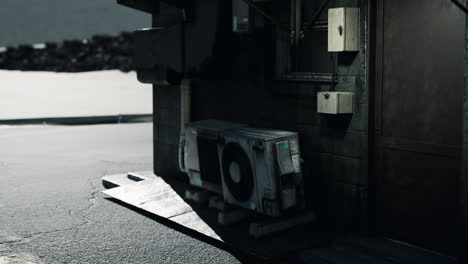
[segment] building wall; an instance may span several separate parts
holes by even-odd
[[[122,31],[132,31],[139,28],[148,27],[151,25],[151,15],[117,5],[115,0],[82,0],[78,1],[70,0],[49,0],[45,1],[33,0],[2,0],[0,4],[0,46],[6,46],[61,41],[65,39],[81,39],[88,38],[95,34],[111,34],[115,35]]]
[[[368,94],[366,58],[367,54],[366,30],[367,18],[367,1],[336,1],[335,6],[359,7],[361,15],[360,31],[361,35],[361,47],[359,53],[341,53],[337,55],[337,80],[336,91],[354,92],[354,112],[352,116],[335,116],[316,113],[317,92],[330,90],[331,86],[327,83],[309,83],[303,82],[293,83],[275,82],[273,92],[274,117],[273,122],[278,128],[293,130],[300,132],[301,148],[306,167],[307,188],[309,195],[309,201],[325,222],[330,224],[335,230],[345,230],[366,228],[367,202],[367,128]],[[315,68],[322,68],[319,63]],[[322,4],[319,0],[315,6]],[[326,19],[326,11],[322,18]]]
[[[328,91],[332,86],[327,82],[316,82],[277,80],[275,65],[282,63],[275,53],[275,45],[271,45],[278,36],[269,28],[256,32],[251,39],[242,39],[226,33],[230,31],[230,17],[226,7],[220,6],[218,14],[211,23],[217,26],[208,30],[203,25],[188,25],[189,36],[204,34],[216,36],[214,40],[208,40],[202,45],[189,44],[186,57],[190,58],[198,49],[191,49],[196,46],[211,47],[211,53],[201,60],[199,54],[196,60],[194,72],[203,72],[203,77],[194,77],[192,95],[193,111],[192,116],[193,120],[210,119],[219,119],[247,123],[255,126],[297,131],[300,135],[302,157],[304,161],[304,174],[306,182],[306,195],[310,206],[316,210],[320,219],[336,230],[367,229],[368,180],[367,161],[368,146],[369,86],[367,82],[367,38],[367,0],[354,0],[352,1],[335,1],[335,6],[348,6],[361,7],[361,50],[355,54],[340,54],[337,58],[337,91],[350,91],[355,93],[354,112],[353,116],[330,116],[316,113],[316,94],[320,91]],[[180,107],[172,102],[180,101],[179,88],[155,86],[154,100],[156,117],[155,128],[155,172],[163,174],[177,174],[177,151]],[[463,241],[463,252],[468,252],[468,168],[468,103],[466,99],[468,92],[466,84],[464,114],[464,171],[461,180],[460,205],[462,231],[460,237]],[[281,11],[288,13],[288,9],[279,9],[276,17],[281,17]],[[318,61],[314,67],[320,68],[322,61]],[[468,44],[465,55],[468,66]],[[315,5],[320,5],[321,1],[314,1]],[[468,67],[464,77],[468,77]]]
[[[376,214],[378,228],[383,236],[411,244],[452,255],[458,254],[459,240],[459,183],[461,172],[461,157],[463,130],[463,70],[464,60],[463,56],[465,21],[465,15],[450,1],[430,1],[380,0],[376,1],[375,35],[375,82],[371,85],[373,94],[371,98],[375,105],[374,118],[374,139],[371,150],[376,154],[369,157],[375,161],[370,164],[375,167],[375,175],[369,178],[375,180]],[[448,49],[446,43],[451,43]]]
[[[468,19],[466,20],[465,49],[465,80],[464,103],[464,117],[463,124],[464,130],[463,153],[463,173],[460,180],[460,197],[461,201],[460,203],[462,234],[461,232],[462,247],[461,252],[463,252],[463,258],[466,263],[468,260],[468,103],[467,99],[468,93],[468,33]]]
[[[230,34],[231,23],[230,12],[227,1],[220,1],[218,16],[212,17],[218,27],[208,29],[204,23],[210,23],[205,16],[205,22],[187,26],[187,37],[213,33],[216,37],[213,43],[208,42],[202,45],[193,38],[187,42],[188,67],[194,66],[194,72],[203,72],[203,78],[195,77],[193,81],[192,98],[192,116],[193,120],[218,119],[245,123],[255,126],[295,131],[299,133],[306,185],[306,195],[310,206],[316,210],[321,220],[339,230],[366,228],[367,182],[367,111],[368,107],[366,65],[366,43],[367,1],[362,0],[346,1],[347,6],[361,8],[361,50],[357,53],[337,56],[336,78],[338,82],[334,90],[355,92],[354,108],[356,112],[352,115],[331,116],[316,113],[317,92],[331,90],[331,82],[315,82],[276,80],[274,65],[282,62],[275,59],[275,40],[279,35],[269,27],[258,30],[249,38]],[[154,97],[156,118],[155,129],[155,172],[161,174],[177,174],[177,136],[179,107],[172,102],[180,100],[178,88],[169,89],[155,85]],[[194,59],[198,63],[191,63],[191,58],[196,56],[200,46],[211,47],[211,51],[206,60]],[[289,16],[289,10],[279,8],[272,10],[279,15]],[[336,1],[336,6],[345,6],[345,1]],[[320,19],[326,20],[327,15],[326,8]],[[309,8],[317,8],[322,2],[317,2]],[[208,6],[216,6],[216,0]]]

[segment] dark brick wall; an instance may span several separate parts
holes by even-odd
[[[349,91],[355,93],[354,114],[337,116],[323,115],[316,112],[316,94],[320,91],[328,91],[331,86],[326,83],[275,81],[268,77],[260,77],[253,80],[236,81],[230,80],[206,81],[196,81],[194,89],[194,115],[196,119],[204,119],[213,118],[248,123],[255,126],[297,131],[300,135],[301,149],[305,166],[306,192],[310,205],[316,209],[323,221],[340,230],[346,230],[364,227],[366,222],[367,184],[366,156],[367,150],[367,112],[368,108],[366,74],[366,1],[349,1],[348,5],[361,7],[362,22],[361,27],[361,51],[356,54],[338,54],[337,83],[335,91]],[[268,71],[267,64],[261,71]]]
[[[368,114],[367,51],[367,0],[346,1],[346,6],[361,7],[361,51],[354,54],[338,54],[336,91],[350,91],[355,93],[354,114],[349,116],[330,116],[316,113],[316,94],[320,91],[329,91],[330,84],[322,82],[305,82],[277,81],[272,76],[275,70],[270,68],[274,62],[267,60],[275,57],[266,41],[264,46],[256,47],[254,54],[262,53],[263,64],[254,64],[255,76],[243,76],[248,71],[231,72],[245,65],[238,58],[242,53],[235,44],[226,43],[226,36],[221,32],[229,30],[230,19],[224,27],[219,25],[215,29],[216,39],[204,47],[213,47],[211,52],[221,54],[221,58],[212,57],[205,60],[198,58],[202,65],[212,73],[193,80],[192,101],[193,105],[192,116],[194,120],[209,119],[219,119],[247,123],[255,126],[297,131],[300,135],[302,157],[304,161],[304,172],[306,183],[306,195],[310,206],[315,209],[321,220],[338,230],[365,230],[367,225],[368,173],[367,168]],[[179,88],[175,86],[154,86],[155,137],[154,164],[156,173],[167,175],[178,175],[177,156],[179,128],[180,100]],[[462,231],[460,235],[464,252],[468,252],[468,103],[466,99],[468,84],[465,90],[464,121],[464,172],[460,179],[460,206]],[[468,78],[468,29],[467,31],[466,60],[467,64],[465,78]],[[344,1],[331,1],[338,6],[345,6]],[[193,50],[189,48],[186,57],[191,58]],[[240,40],[227,38],[234,43]],[[197,36],[196,32],[190,32],[191,36]]]
[[[348,1],[346,5],[340,1],[336,1],[336,6],[349,6],[360,7],[361,13],[361,51],[356,54],[338,54],[338,83],[335,88],[336,91],[346,91],[354,93],[354,112],[352,116],[341,115],[337,116],[320,114],[316,113],[316,96],[317,92],[330,90],[330,85],[323,83],[292,83],[287,86],[281,82],[274,84],[273,94],[274,110],[274,123],[277,128],[294,130],[300,132],[301,150],[305,163],[308,195],[310,202],[325,222],[331,224],[333,228],[342,231],[352,229],[365,228],[367,219],[367,148],[368,92],[366,64],[366,41],[367,5],[366,1]]]
[[[153,124],[154,124],[153,135],[154,140],[153,149],[154,147],[153,164],[155,173],[159,175],[179,175],[178,164],[178,152],[180,129],[180,88],[177,86],[163,86],[153,85],[153,111],[155,114]]]
[[[367,105],[365,95],[366,88],[364,81],[358,81],[366,76],[339,76],[340,82],[336,88],[337,91],[351,91],[355,93],[355,113],[351,116],[336,116],[316,114],[316,93],[320,91],[328,91],[327,85],[295,84],[291,91],[296,89],[297,93],[286,95],[282,93],[274,95],[275,105],[275,109],[279,112],[295,109],[294,122],[289,121],[291,115],[283,115],[279,113],[274,115],[276,127],[298,131],[300,135],[302,154],[309,173],[305,175],[308,180],[307,190],[311,193],[310,201],[326,221],[341,229],[347,229],[358,224],[363,224],[367,192],[367,175],[365,158],[367,151]],[[281,103],[285,98],[292,103]]]
[[[354,105],[355,113],[351,115],[332,116],[316,113],[316,92],[331,90],[330,82],[306,82],[276,81],[273,77],[273,62],[268,60],[274,57],[274,51],[270,45],[275,42],[267,39],[254,41],[253,53],[225,43],[215,43],[214,51],[219,50],[241,55],[223,58],[229,63],[215,67],[232,73],[224,75],[223,71],[193,80],[192,99],[192,116],[194,120],[211,119],[219,119],[247,123],[254,126],[296,131],[300,134],[301,151],[304,162],[304,171],[308,204],[317,211],[320,219],[335,229],[342,230],[358,229],[366,226],[367,182],[367,129],[368,89],[366,71],[366,46],[367,0],[347,1],[347,6],[361,7],[361,51],[353,54],[338,54],[337,77],[338,83],[334,90],[354,92],[355,96]],[[155,172],[161,174],[177,174],[178,114],[179,90],[175,87],[154,87],[155,133]],[[254,76],[248,76],[250,71],[237,71],[228,65],[245,66],[240,58],[247,57],[244,52],[261,58],[262,63],[253,63]],[[336,6],[345,6],[344,1],[336,1]],[[194,51],[187,49],[187,58]],[[215,33],[220,35],[220,25]],[[230,24],[222,30],[229,30]]]

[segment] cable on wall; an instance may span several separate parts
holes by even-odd
[[[468,14],[468,8],[466,7],[461,3],[457,0],[449,0],[460,9],[466,14]]]

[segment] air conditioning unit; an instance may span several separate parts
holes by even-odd
[[[218,143],[223,131],[237,127],[246,126],[246,125],[236,123],[214,120],[204,120],[191,123],[187,126],[185,133],[184,162],[186,175],[188,175],[190,184],[203,189],[222,194],[222,181],[220,172],[218,150]]]
[[[300,155],[298,137],[297,133],[267,129],[252,128],[245,125],[209,120],[192,123],[187,129],[186,138],[185,158],[188,176],[192,185],[196,186],[222,194],[225,202],[255,211],[261,214],[272,216],[279,216],[286,212],[295,208],[302,208],[304,204],[303,195],[303,182],[300,164]]]

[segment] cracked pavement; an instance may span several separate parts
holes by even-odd
[[[176,231],[124,207],[105,199],[105,195],[100,192],[103,188],[100,179],[103,175],[136,171],[152,170],[152,124],[123,124],[80,126],[0,126],[0,264],[9,263],[238,263],[236,256]]]

